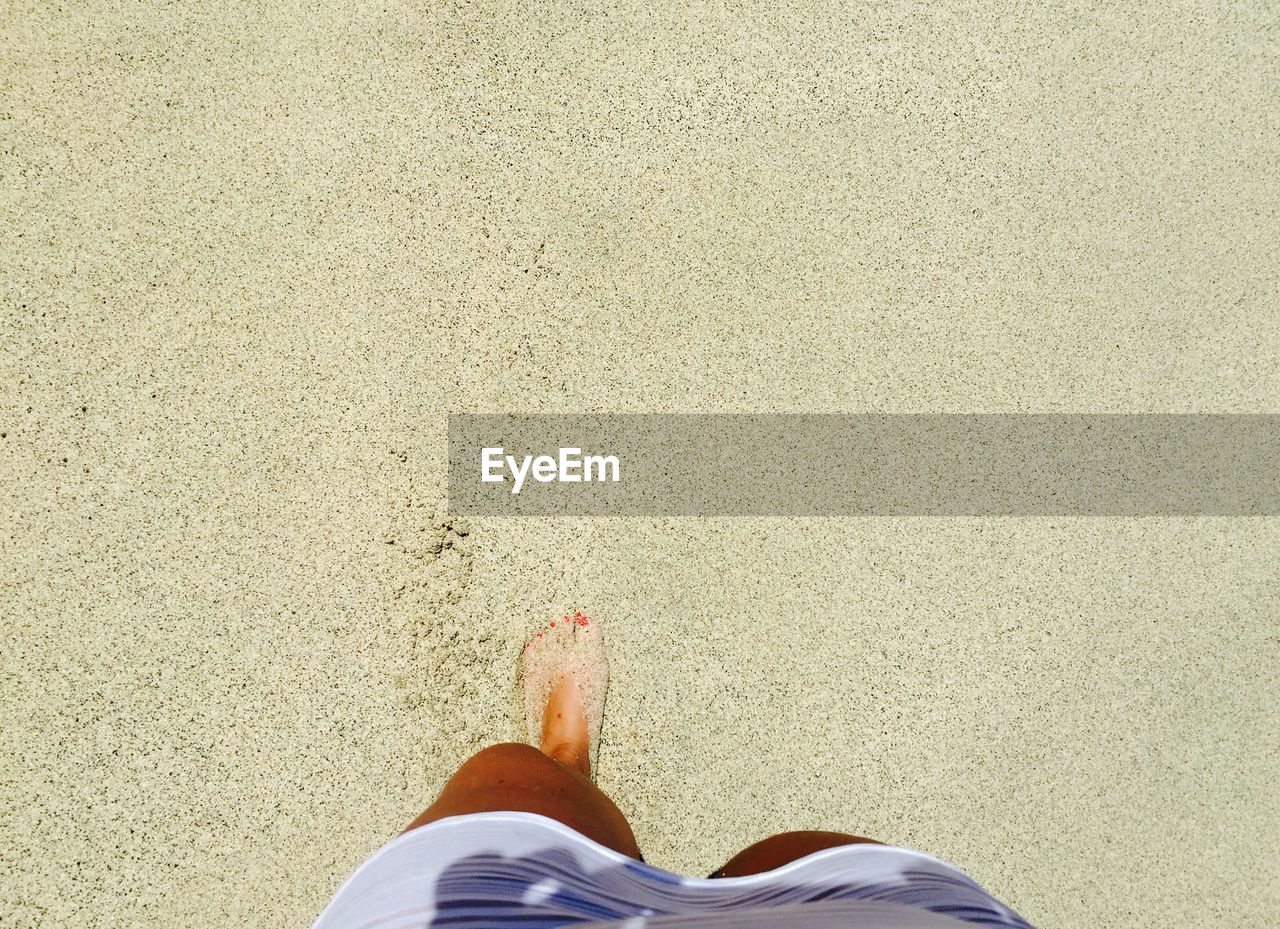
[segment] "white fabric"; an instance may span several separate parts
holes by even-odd
[[[715,880],[685,877],[627,858],[546,817],[528,813],[494,812],[447,818],[401,835],[370,856],[340,888],[312,929],[467,929],[512,926],[546,929],[563,926],[665,929],[688,926],[784,926],[805,929],[875,925],[917,929],[972,924],[1029,928],[1024,921],[957,869],[921,852],[890,846],[862,844],[827,849],[763,874]]]

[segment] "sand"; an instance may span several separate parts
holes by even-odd
[[[382,3],[10,4],[0,20],[0,319],[0,571],[0,926],[305,926],[360,859],[412,819],[467,753],[518,733],[508,700],[522,631],[547,616],[581,608],[608,623],[612,680],[598,771],[654,863],[698,875],[767,832],[808,827],[848,830],[941,855],[1043,926],[1267,925],[1280,905],[1277,703],[1280,519],[486,519],[445,526],[444,421],[448,411],[1263,412],[1280,398],[1280,134],[1276,133],[1280,33],[1270,4],[909,4],[414,4]]]

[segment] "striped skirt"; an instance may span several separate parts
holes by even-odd
[[[345,881],[312,929],[465,929],[578,927],[582,929],[712,929],[780,927],[810,929],[970,927],[974,925],[1030,928],[1026,922],[961,871],[922,852],[891,846],[862,844],[825,849],[768,872],[737,878],[700,879],[681,876],[621,855],[548,818],[529,813],[493,812],[446,818],[401,835],[373,854]]]

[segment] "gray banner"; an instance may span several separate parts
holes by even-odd
[[[1216,414],[662,415],[658,414],[462,415],[449,417],[449,500],[452,513],[474,515],[845,516],[1252,516],[1280,514],[1280,415]]]

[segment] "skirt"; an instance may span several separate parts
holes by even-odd
[[[611,851],[551,818],[520,812],[489,812],[446,818],[402,834],[374,853],[345,881],[314,923],[313,929],[494,929],[498,927],[613,929],[767,929],[850,929],[854,927],[933,929],[990,926],[1030,928],[1029,924],[958,869],[919,851],[885,845],[859,844],[822,850],[768,872],[737,878],[699,879],[675,874]]]

